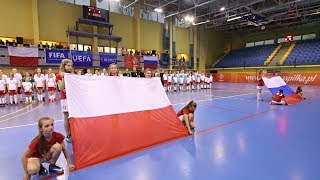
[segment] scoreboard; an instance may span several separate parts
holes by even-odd
[[[284,40],[285,42],[289,42],[293,41],[293,36],[291,35],[289,35],[285,37]]]
[[[86,19],[94,20],[102,22],[106,22],[109,23],[109,11],[108,11],[104,9],[99,8],[91,6],[83,6],[83,18]]]

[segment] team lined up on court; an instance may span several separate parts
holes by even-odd
[[[37,100],[40,102],[45,100],[45,93],[44,95],[45,89],[48,93],[48,97],[50,102],[54,102],[56,98],[55,96],[56,82],[56,76],[50,68],[46,75],[42,74],[40,68],[38,68],[36,74],[32,77],[29,72],[26,72],[24,78],[14,67],[8,76],[4,74],[2,70],[0,70],[0,106],[4,107],[4,106],[9,104],[11,105],[21,103],[25,100],[25,103],[29,104],[34,103],[35,99],[33,95],[36,90]],[[23,93],[24,95],[25,98],[23,98]]]
[[[18,71],[14,67],[7,77],[0,69],[0,107],[4,107],[6,105],[16,105],[23,102],[30,105],[36,101],[41,102],[46,101],[46,96],[49,102],[55,102],[57,98],[55,93],[58,89],[56,75],[49,68],[47,74],[43,74],[41,68],[36,69],[36,72],[33,77],[28,71],[23,75],[17,72]],[[130,74],[127,69],[124,74],[121,71],[113,72],[111,68],[108,73],[104,68],[101,73],[97,69],[93,75],[91,73],[89,68],[85,74],[83,71],[78,71],[76,74],[90,76],[105,76],[116,75],[122,77],[159,77],[164,87],[165,91],[169,92],[180,91],[187,91],[205,89],[211,89],[212,87],[213,78],[211,74],[207,75],[197,72],[190,71],[185,73],[184,71],[178,72],[167,71],[165,73],[163,70],[159,73],[158,69],[153,75],[151,70],[149,69],[138,71],[134,68]]]

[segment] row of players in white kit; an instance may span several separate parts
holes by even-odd
[[[182,91],[205,89],[211,89],[212,87],[213,78],[211,74],[206,76],[207,75],[199,73],[189,74],[183,74],[185,73],[176,74],[172,73],[174,74],[164,74],[163,76],[163,80],[165,91],[178,91],[176,90]]]
[[[26,93],[25,94],[25,98],[27,103],[31,103],[32,101],[32,95],[35,88],[37,92],[37,98],[39,102],[43,100],[45,96],[44,91],[47,86],[49,100],[54,102],[55,97],[54,90],[55,92],[56,85],[55,74],[52,73],[44,75],[39,73],[40,74],[35,74],[33,78],[34,80],[34,82],[31,80],[32,78],[24,78],[24,82],[22,82],[22,77],[20,73],[16,73],[14,74],[10,73],[8,78],[5,74],[0,77],[0,104],[3,105],[7,103],[9,98],[10,104],[22,102],[22,92]]]

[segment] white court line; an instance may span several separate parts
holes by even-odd
[[[187,92],[185,93],[194,94],[206,96],[210,96],[221,97],[227,97],[225,96],[219,96],[206,94],[193,92]],[[253,91],[249,93],[258,93],[255,91],[250,90]],[[264,92],[270,92],[268,91],[261,91]],[[239,93],[234,91],[233,91],[235,93]]]
[[[199,100],[195,100],[196,102],[211,101],[209,100],[223,99],[236,97],[241,96],[253,94],[256,94],[256,92],[252,93],[249,93],[237,95],[231,96],[220,97],[211,99]],[[185,104],[189,102],[190,101],[187,102],[177,103],[171,105]],[[266,92],[268,91],[264,91],[262,93]]]
[[[224,97],[222,96],[218,96],[211,94],[213,95],[207,94],[198,93],[192,92],[187,92],[185,93],[198,95],[205,96],[209,96],[220,97]]]
[[[257,102],[257,100],[246,99],[238,98],[232,98],[232,99],[244,101],[248,101]]]
[[[253,94],[256,94],[256,92],[254,93],[249,93],[237,95],[231,96],[220,97],[211,99],[197,100],[195,101],[197,102],[201,102],[213,100],[219,99],[223,99],[236,97],[241,96]],[[32,124],[27,124],[15,126],[6,127],[0,128],[0,130],[2,130],[16,128],[22,127],[29,126],[37,125],[39,123],[30,123]],[[188,103],[190,101],[186,102],[172,104],[170,105],[175,105],[184,104]],[[55,120],[55,122],[60,122],[64,120],[62,120]],[[268,91],[264,91],[262,92],[266,92]]]
[[[0,130],[10,129],[13,128],[17,128],[21,127],[30,126],[36,125],[39,123],[30,123],[32,124],[27,124],[15,126],[6,127],[2,128],[0,128]],[[60,122],[64,120],[62,120],[54,120],[54,122]]]

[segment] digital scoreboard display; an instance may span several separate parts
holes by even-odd
[[[104,9],[99,8],[91,6],[83,6],[83,18],[87,19],[94,20],[102,22],[106,22],[109,23],[109,11],[108,11]]]
[[[291,35],[289,35],[284,38],[285,42],[289,42],[293,41],[293,36]]]

